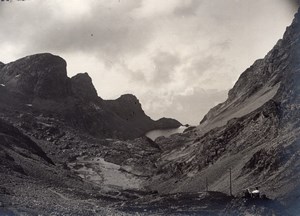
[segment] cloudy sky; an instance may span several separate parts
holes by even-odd
[[[257,59],[263,57],[283,34],[286,27],[290,24],[297,9],[297,0],[157,0],[33,0],[21,1],[13,0],[9,2],[0,2],[0,61],[7,63],[27,55],[43,52],[50,52],[66,59],[68,66],[68,73],[70,77],[81,72],[89,72],[100,97],[107,99],[114,99],[125,93],[133,93],[139,98],[146,113],[155,119],[163,116],[176,118],[183,123],[198,124],[202,118],[210,108],[226,99],[228,91],[233,85],[241,73]]]

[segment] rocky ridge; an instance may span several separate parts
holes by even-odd
[[[300,63],[299,59],[300,15],[298,11],[291,26],[288,27],[283,37],[263,59],[258,60],[242,74],[234,86],[229,92],[228,99],[210,110],[197,128],[189,130],[182,134],[173,135],[169,138],[160,139],[155,141],[162,146],[172,144],[173,148],[163,153],[158,164],[158,168],[161,174],[153,177],[152,188],[164,193],[190,192],[205,190],[205,182],[208,178],[209,189],[229,193],[229,170],[231,168],[233,184],[233,193],[237,194],[249,187],[260,186],[261,190],[270,197],[278,199],[285,203],[294,212],[298,212],[300,187],[298,180],[300,176],[299,151],[300,134],[299,127],[299,73]]]
[[[98,96],[91,79],[87,73],[79,74],[71,78],[67,77],[66,66],[65,60],[57,56],[47,53],[43,53],[25,57],[14,62],[4,65],[0,72],[0,81],[2,89],[23,99],[23,102],[37,111],[58,116],[72,126],[85,130],[94,136],[105,137],[112,137],[124,139],[131,138],[136,138],[143,135],[150,130],[164,128],[175,128],[181,125],[177,120],[155,122],[145,114],[137,98],[132,95],[122,96],[119,100],[115,101],[110,100],[106,101],[102,99]],[[136,118],[131,118],[130,115],[138,114]],[[125,114],[123,109],[128,109]],[[129,100],[122,98],[129,97]],[[126,129],[131,127],[131,131]],[[123,112],[123,115],[118,114]]]

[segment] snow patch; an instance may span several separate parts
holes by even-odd
[[[80,177],[91,182],[98,184],[105,187],[108,190],[120,188],[125,189],[140,189],[142,181],[131,174],[121,170],[119,165],[105,161],[104,158],[98,157],[92,158],[80,158],[74,163],[70,163],[69,166],[70,167],[77,172]]]

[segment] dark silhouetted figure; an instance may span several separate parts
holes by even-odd
[[[244,198],[251,198],[251,193],[249,189],[246,189],[244,192]]]

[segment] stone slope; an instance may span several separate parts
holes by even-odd
[[[50,159],[54,153],[56,155],[63,153],[62,146],[56,146],[56,152],[52,143],[48,142],[46,138],[35,139],[30,130],[23,126],[21,128],[5,121],[1,117],[0,122],[0,215],[38,215],[42,214],[47,215],[101,215],[118,214],[115,212],[106,211],[107,199],[115,200],[111,197],[103,192],[101,187],[84,181],[70,170],[66,169],[61,162],[56,158]],[[47,147],[53,151],[49,153],[46,146],[41,147],[43,142],[47,142]],[[39,135],[43,135],[43,128],[39,128],[40,132]],[[44,132],[49,133],[49,130]],[[67,161],[67,156],[64,160]]]
[[[42,163],[54,165],[53,161],[51,160],[41,148],[28,137],[21,133],[18,129],[0,119],[0,140],[1,144],[0,148],[1,152],[1,160],[0,164],[2,165],[2,170],[6,165],[6,168],[14,170],[23,174],[26,174],[23,168],[21,163],[15,158],[24,156],[33,160],[37,161],[38,163]]]
[[[228,99],[224,102],[211,109],[205,116],[200,123],[199,130],[207,131],[213,128],[225,125],[228,120],[246,115],[257,109],[270,100],[273,99],[281,85],[281,78],[288,65],[289,58],[289,54],[283,44],[282,44],[285,39],[279,41],[270,52],[266,55],[264,59],[260,59],[254,62],[254,64],[241,74],[238,80],[228,94]],[[273,62],[275,58],[277,62]]]
[[[273,99],[280,102],[284,102],[287,98],[298,97],[295,94],[298,88],[299,76],[298,72],[299,68],[299,13],[297,13],[293,21],[292,25],[287,28],[283,38],[279,40],[272,50],[266,55],[264,59],[259,59],[240,76],[238,80],[228,94],[228,99],[224,102],[211,109],[200,122],[199,129],[205,132],[215,127],[222,126],[226,124],[228,120],[244,116],[257,109],[267,102]],[[287,91],[288,88],[291,91]]]
[[[153,188],[165,193],[201,191],[205,189],[205,180],[208,179],[210,189],[229,193],[229,169],[232,169],[233,189],[234,194],[241,193],[244,188],[260,186],[263,193],[270,197],[280,199],[288,205],[293,211],[297,211],[299,204],[300,185],[298,180],[300,176],[300,163],[299,159],[300,151],[300,129],[299,125],[300,103],[299,89],[300,79],[300,52],[300,12],[298,12],[291,26],[287,28],[285,35],[263,59],[257,61],[241,75],[238,81],[230,92],[226,101],[211,109],[196,129],[172,136],[168,139],[157,140],[159,145],[166,145],[171,142],[174,147],[163,154],[158,164],[160,171],[158,176],[153,177]]]

